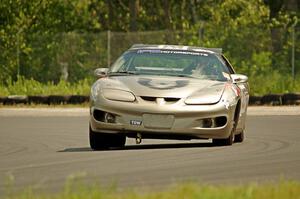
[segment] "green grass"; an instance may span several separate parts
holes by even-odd
[[[90,90],[93,80],[89,79],[85,79],[75,83],[71,83],[64,81],[60,81],[59,83],[55,84],[52,82],[43,83],[36,81],[33,79],[26,79],[23,77],[19,77],[17,81],[12,81],[9,78],[5,84],[0,84],[0,96],[17,95],[70,95],[74,94],[83,95],[89,95]],[[271,72],[267,75],[254,75],[251,77],[249,77],[250,91],[251,95],[262,95],[272,93],[283,93],[300,92],[300,76],[294,80],[288,75],[281,74],[275,71],[276,72]]]
[[[90,104],[87,102],[79,104],[49,104],[51,105],[45,104],[33,104],[35,103],[29,104],[20,104],[4,105],[0,104],[0,108],[88,108]]]
[[[240,185],[221,185],[217,186],[209,185],[202,185],[195,183],[185,183],[172,186],[160,191],[149,191],[142,190],[142,191],[126,189],[118,192],[115,186],[109,188],[102,188],[99,186],[84,186],[79,184],[73,185],[68,184],[62,192],[49,194],[50,193],[38,193],[30,189],[24,191],[19,193],[8,193],[5,199],[300,199],[300,182],[296,181],[291,181],[281,180],[280,182],[274,183]]]
[[[287,93],[300,92],[300,76],[298,76],[294,79],[291,78],[291,76],[282,74],[276,71],[272,71],[274,72],[271,72],[267,75],[257,75],[250,77],[249,76],[250,91],[251,95],[263,95],[272,93],[273,94],[280,94]]]
[[[74,94],[83,95],[89,95],[90,89],[92,82],[92,80],[87,79],[81,80],[75,83],[70,83],[62,80],[56,84],[52,82],[42,83],[37,81],[33,79],[26,79],[23,77],[18,77],[18,81],[11,81],[11,79],[8,79],[4,86],[4,84],[0,84],[0,96],[17,95],[70,95]]]

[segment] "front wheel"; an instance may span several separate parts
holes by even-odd
[[[231,132],[228,138],[222,139],[213,139],[213,144],[217,146],[229,146],[233,144],[235,136],[234,137],[234,133],[236,128],[236,122],[233,122],[233,126],[231,130]]]
[[[234,139],[233,132],[231,132],[230,136],[228,138],[222,139],[213,139],[213,144],[217,146],[229,146],[233,144]]]
[[[98,132],[94,132],[90,126],[89,131],[89,135],[90,147],[94,150],[98,150],[112,148],[110,147],[116,148],[120,148],[125,146],[126,138],[126,136],[117,134],[102,133]]]
[[[235,135],[234,140],[234,142],[239,143],[243,142],[245,138],[244,131],[243,131],[240,133]]]

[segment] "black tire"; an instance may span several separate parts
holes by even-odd
[[[233,132],[231,132],[230,136],[228,138],[222,139],[213,139],[213,144],[217,146],[229,146],[233,144],[234,139]]]
[[[245,138],[244,131],[243,131],[240,133],[235,135],[234,140],[234,142],[239,143],[243,142]]]
[[[237,122],[233,121],[233,126],[231,130],[231,132],[228,138],[222,139],[213,139],[213,144],[217,146],[229,146],[233,144],[234,142],[234,138],[235,138],[234,134],[236,127],[236,123]]]
[[[240,106],[240,100],[237,104],[237,105],[234,115],[233,126],[231,130],[230,136],[228,138],[222,139],[213,139],[213,144],[219,146],[228,146],[232,145],[235,141],[237,135],[234,135],[235,129],[236,131],[237,123],[239,118]],[[243,136],[242,133],[241,135]]]
[[[112,148],[120,148],[125,146],[126,138],[126,136],[117,134],[112,134],[96,132],[92,131],[91,126],[89,130],[89,135],[90,147],[94,150],[100,150]]]

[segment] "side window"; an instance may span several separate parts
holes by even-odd
[[[222,60],[226,63],[225,64],[227,67],[230,73],[231,74],[235,74],[235,72],[231,65],[224,55],[221,55]]]

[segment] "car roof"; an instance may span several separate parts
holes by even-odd
[[[209,48],[192,46],[174,45],[163,45],[145,44],[135,44],[128,50],[133,50],[150,49],[168,50],[178,50],[200,52],[204,52],[214,54],[222,54],[222,48]]]

